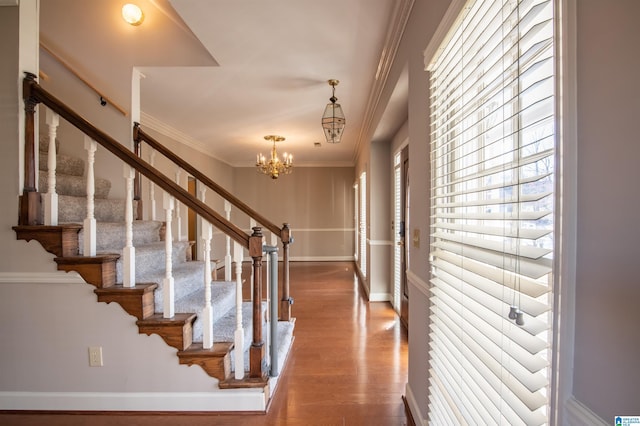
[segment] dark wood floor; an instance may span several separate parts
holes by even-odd
[[[255,415],[173,414],[78,413],[68,414],[14,414],[0,413],[0,425],[35,426],[110,425],[144,426],[189,425],[286,425],[290,426],[305,425],[369,425],[392,426],[407,424],[402,398],[407,380],[407,338],[398,318],[389,303],[366,303],[351,262],[298,262],[291,265],[291,293],[295,300],[292,312],[296,319],[295,340],[285,369],[267,414]]]

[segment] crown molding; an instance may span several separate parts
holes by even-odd
[[[202,141],[197,140],[175,128],[167,124],[145,112],[141,110],[140,120],[142,125],[191,148],[207,155],[223,163],[233,167],[233,165],[215,156]]]
[[[370,134],[374,116],[379,104],[383,90],[386,85],[389,74],[393,64],[415,0],[397,0],[395,6],[391,23],[388,29],[385,41],[377,67],[373,86],[366,107],[363,123],[353,153],[353,163],[355,163],[360,147],[366,137]]]

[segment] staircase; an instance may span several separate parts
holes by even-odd
[[[125,200],[109,198],[111,181],[95,178],[96,256],[83,256],[83,231],[81,223],[86,216],[87,204],[85,162],[79,158],[57,154],[56,179],[56,191],[59,197],[58,226],[24,225],[14,227],[18,239],[39,241],[46,250],[56,255],[55,261],[59,270],[77,272],[90,284],[94,285],[98,302],[119,303],[127,313],[136,317],[139,333],[160,335],[167,344],[177,349],[177,359],[180,364],[199,365],[210,376],[218,379],[220,388],[265,386],[264,380],[242,382],[232,379],[235,368],[249,370],[249,344],[245,344],[244,365],[235,366],[234,334],[236,330],[236,281],[212,281],[211,286],[211,301],[213,309],[213,348],[203,348],[203,327],[202,314],[205,304],[204,276],[208,270],[204,262],[191,260],[192,241],[172,241],[172,274],[174,281],[175,315],[170,318],[163,318],[163,284],[165,276],[165,222],[138,219],[133,222],[133,244],[135,248],[135,287],[123,287],[123,263],[121,259],[126,241]],[[293,339],[293,322],[279,320],[277,328],[279,345],[278,359],[282,365]],[[48,138],[42,137],[39,144],[40,158],[39,188],[44,192],[47,187],[47,166]],[[251,342],[253,327],[253,302],[243,302],[242,307],[244,342]],[[263,328],[267,330],[267,305],[263,301],[260,316]]]

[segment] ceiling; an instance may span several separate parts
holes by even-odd
[[[269,134],[283,135],[287,140],[278,144],[278,150],[293,153],[295,165],[353,165],[359,145],[365,137],[390,138],[406,120],[406,72],[400,79],[386,108],[385,120],[371,128],[373,115],[393,52],[412,1],[404,0],[234,0],[134,0],[145,12],[145,21],[136,28],[125,23],[119,15],[125,0],[41,0],[41,42],[75,68],[83,77],[128,111],[132,68],[138,68],[145,77],[141,84],[142,125],[169,133],[175,138],[233,166],[252,166],[258,152],[268,153],[270,145],[263,137]],[[348,121],[341,144],[326,144],[319,120],[332,92],[327,80],[334,78],[340,80],[335,93]],[[48,67],[60,66],[46,50],[41,55],[41,69],[46,73]]]

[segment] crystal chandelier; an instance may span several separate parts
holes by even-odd
[[[257,154],[256,166],[258,171],[269,176],[273,179],[277,179],[281,175],[291,174],[293,165],[292,163],[293,159],[292,155],[285,152],[282,160],[279,160],[276,149],[276,142],[280,142],[285,140],[285,137],[274,135],[268,135],[263,138],[274,143],[271,152],[271,157],[268,161],[262,154]]]
[[[330,98],[330,102],[326,107],[322,119],[322,125],[327,143],[339,143],[341,139],[346,122],[344,114],[340,105],[336,103],[337,99],[335,96],[335,86],[339,85],[339,80],[331,79],[327,81],[331,87],[332,85],[332,97]]]

